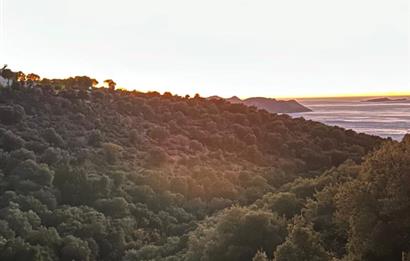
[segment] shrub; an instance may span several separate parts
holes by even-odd
[[[30,159],[23,162],[22,162],[13,170],[12,174],[17,181],[30,180],[40,185],[49,186],[53,183],[52,182],[54,175],[53,171],[49,170],[49,168],[44,164],[39,165],[35,162]]]
[[[63,246],[61,250],[61,260],[63,261],[82,260],[86,261],[90,260],[91,256],[91,251],[89,247],[87,242],[73,236],[67,236],[67,237],[63,239]]]
[[[7,151],[10,151],[18,149],[22,147],[24,143],[24,140],[20,137],[9,130],[0,129],[0,144],[3,149]]]
[[[100,130],[94,130],[89,134],[88,139],[88,144],[94,146],[99,146],[103,139],[102,135]]]
[[[41,161],[50,165],[51,165],[58,162],[58,161],[62,159],[62,153],[61,149],[57,148],[49,147],[49,148],[45,150],[41,157]]]
[[[63,147],[64,145],[64,141],[62,137],[56,132],[54,128],[48,128],[43,131],[43,138],[48,142],[58,147]]]
[[[158,147],[151,149],[148,153],[146,160],[147,165],[150,166],[155,166],[157,167],[162,165],[167,161],[168,157],[168,155],[165,150],[159,147]]]
[[[167,129],[163,127],[159,126],[156,126],[149,130],[148,133],[149,137],[150,137],[155,140],[159,142],[163,142],[164,141],[169,137],[169,133]]]
[[[322,261],[328,261],[332,260],[332,259],[322,246],[319,238],[319,234],[315,232],[310,224],[305,224],[302,221],[296,220],[294,225],[290,229],[289,234],[285,242],[279,246],[277,248],[275,252],[275,261],[297,261],[301,260]]]
[[[123,149],[121,146],[113,143],[103,143],[102,146],[103,152],[107,161],[112,164],[116,162],[116,161],[120,155]]]
[[[262,249],[268,253],[272,253],[276,246],[283,242],[286,236],[286,222],[281,218],[270,212],[259,210],[252,210],[245,208],[233,207],[229,209],[226,209],[218,216],[201,225],[197,230],[192,233],[188,243],[189,247],[188,249],[187,260],[246,260],[251,260],[259,248]]]
[[[189,145],[190,149],[194,151],[202,151],[204,148],[202,144],[201,142],[200,144],[200,142],[196,140],[192,140]]]
[[[8,105],[4,106],[0,106],[0,123],[8,125],[15,124],[21,121],[25,115],[25,111],[23,107],[19,105],[17,105],[11,106]]]

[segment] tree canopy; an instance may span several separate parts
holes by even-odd
[[[409,252],[410,210],[410,140],[408,136],[400,143],[282,114],[275,114],[222,100],[208,100],[197,95],[193,98],[154,92],[143,93],[135,91],[96,88],[94,79],[85,75],[63,79],[48,79],[18,72],[16,84],[9,88],[0,88],[0,260],[269,260],[397,260]]]

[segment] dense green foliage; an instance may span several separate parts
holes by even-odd
[[[20,77],[11,88],[0,88],[0,260],[303,260],[327,260],[345,258],[349,260],[395,260],[409,250],[410,222],[410,139],[399,143],[390,141],[374,152],[382,143],[382,139],[285,115],[278,115],[239,104],[232,104],[222,100],[207,100],[197,96],[193,98],[174,96],[170,94],[144,93],[115,90],[112,83],[109,89],[90,87],[96,82],[87,77],[77,77],[64,80],[49,80],[30,77],[35,85]]]

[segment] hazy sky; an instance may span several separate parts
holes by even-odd
[[[89,75],[101,80],[112,77],[119,85],[129,89],[167,91],[181,95],[198,93],[202,95],[290,97],[357,94],[410,93],[410,57],[409,53],[410,17],[409,0],[193,0],[3,0],[1,63],[8,63],[12,69],[38,73],[45,77],[67,77],[73,75]]]

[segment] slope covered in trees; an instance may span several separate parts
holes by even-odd
[[[15,81],[12,87],[0,89],[0,260],[265,260],[301,260],[326,260],[346,258],[350,260],[394,260],[409,249],[409,157],[410,143],[407,137],[401,144],[390,141],[383,145],[383,139],[302,119],[296,119],[221,100],[207,100],[197,96],[193,98],[174,96],[170,94],[144,93],[90,87],[94,81],[79,77],[62,80],[34,80],[35,84],[26,84],[25,80]],[[385,242],[386,232],[393,240]]]

